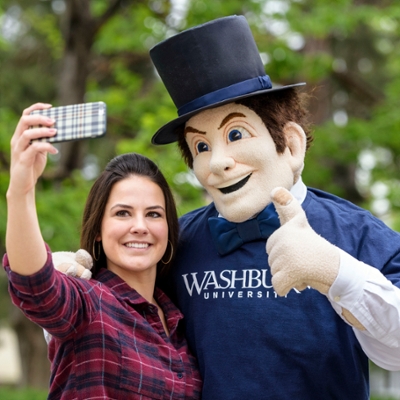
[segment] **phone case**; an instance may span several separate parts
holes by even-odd
[[[56,121],[53,127],[57,129],[56,136],[37,139],[35,141],[45,141],[53,143],[91,138],[95,138],[103,136],[106,132],[106,104],[103,102],[92,102],[58,107],[42,110],[35,110],[30,114],[41,114],[52,118]]]

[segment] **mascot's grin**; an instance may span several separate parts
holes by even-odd
[[[224,188],[220,188],[219,190],[224,194],[232,193],[233,192],[238,190],[244,186],[248,181],[252,174],[249,175],[240,181],[235,184]]]

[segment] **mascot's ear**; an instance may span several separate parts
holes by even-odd
[[[290,153],[290,165],[292,169],[294,177],[295,177],[294,182],[300,176],[304,166],[304,161],[306,150],[306,145],[307,141],[305,133],[301,126],[294,122],[289,122],[284,126],[283,130],[286,140],[287,148]]]

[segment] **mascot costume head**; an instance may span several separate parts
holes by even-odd
[[[273,87],[269,76],[265,74],[264,67],[246,19],[242,16],[231,16],[213,21],[185,31],[155,46],[149,53],[162,80],[177,108],[179,117],[158,130],[151,141],[155,144],[165,144],[178,141],[185,161],[212,198],[220,214],[229,221],[242,222],[254,216],[264,209],[271,200],[269,194],[274,187],[281,186],[290,189],[301,174],[308,140],[303,128],[305,114],[295,88],[303,83],[281,87]]]

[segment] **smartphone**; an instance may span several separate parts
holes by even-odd
[[[35,110],[30,114],[40,114],[52,118],[57,122],[52,126],[58,130],[55,136],[36,139],[32,141],[38,141],[54,143],[91,138],[95,138],[103,136],[106,132],[106,103],[101,102],[95,102],[63,106],[40,110]]]

